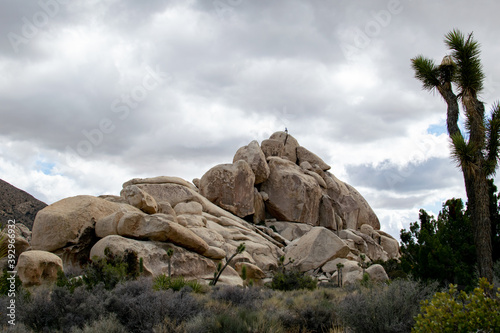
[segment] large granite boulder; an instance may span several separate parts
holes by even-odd
[[[281,156],[282,157],[294,163],[294,165],[297,161],[297,147],[299,147],[298,141],[292,136],[285,132],[280,131],[272,134],[270,137],[271,140],[277,140],[283,144],[283,150]]]
[[[292,260],[294,260],[292,266],[297,268],[301,271],[305,272],[319,268],[327,262],[336,258],[343,258],[350,252],[349,247],[335,234],[331,231],[323,227],[314,227],[310,231],[300,238],[294,241],[286,247],[285,252],[286,253],[285,262]]]
[[[204,174],[200,181],[200,193],[209,200],[218,206],[240,217],[244,217],[254,213],[254,190],[255,176],[249,164],[243,160],[239,160],[232,164],[222,164],[214,167]]]
[[[132,206],[114,203],[100,198],[84,195],[77,196],[63,199],[42,209],[36,216],[32,232],[32,241],[31,245],[34,250],[55,251],[67,246],[82,243],[82,237],[88,234],[87,229],[93,230],[97,220],[117,212],[130,211],[140,211]]]
[[[237,150],[233,159],[233,163],[239,160],[243,160],[247,162],[251,168],[255,176],[255,184],[259,184],[263,182],[268,178],[270,171],[266,161],[266,157],[260,147],[257,141],[254,140],[247,145]]]
[[[27,251],[22,253],[19,257],[16,268],[17,273],[24,286],[42,285],[40,284],[55,282],[57,279],[57,274],[59,270],[63,270],[63,264],[61,259],[55,254],[45,251],[32,250],[34,251]]]
[[[122,189],[120,194],[129,204],[149,214],[153,214],[158,212],[158,205],[153,197],[135,185],[129,185]]]
[[[265,203],[268,212],[278,220],[287,221],[308,223],[316,225],[319,217],[319,207],[322,194],[320,187],[314,178],[305,174],[299,166],[287,160],[277,157],[270,157],[268,159],[271,172],[269,178],[261,186],[261,190],[268,194],[268,199]]]
[[[336,213],[343,219],[343,229],[359,229],[363,224],[367,224],[371,226],[375,229],[380,229],[380,223],[377,217],[367,202],[356,189],[336,178],[333,174],[326,172],[325,175],[325,181],[327,185],[327,193],[332,200]]]
[[[308,162],[311,166],[316,166],[320,168],[318,169],[325,171],[330,169],[331,167],[323,161],[320,157],[315,154],[311,152],[306,148],[301,146],[300,146],[296,148],[297,158],[297,164],[300,165],[304,162]]]

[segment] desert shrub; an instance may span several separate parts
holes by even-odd
[[[241,333],[253,332],[266,333],[277,333],[286,332],[283,327],[276,318],[273,318],[263,311],[251,310],[241,307],[230,307],[226,311],[205,317],[205,330],[197,331],[196,332],[224,333],[228,332]]]
[[[102,332],[111,333],[128,333],[125,329],[114,315],[109,315],[109,316],[101,318],[95,321],[90,324],[86,324],[82,329],[76,328],[72,329],[71,333],[104,333]]]
[[[153,291],[151,280],[141,279],[135,281],[127,281],[126,283],[120,284],[111,292],[111,295],[107,302],[106,307],[109,312],[115,313],[119,321],[129,332],[151,332],[154,326],[161,324],[167,318],[178,324],[196,315],[201,309],[199,302],[191,295],[183,289],[179,292],[175,292],[171,290],[163,291]]]
[[[1,326],[0,329],[3,331],[1,332],[16,333],[33,333],[34,331],[25,326],[23,323],[17,323],[14,325],[8,325],[2,328]]]
[[[264,308],[268,309],[268,313],[272,313],[282,324],[287,332],[326,332],[339,322],[335,311],[338,300],[336,294],[336,290],[326,289],[318,289],[313,291],[299,290],[291,292],[281,293],[277,293],[275,296],[264,303]]]
[[[410,280],[396,280],[388,285],[379,284],[369,288],[360,287],[349,294],[339,303],[338,313],[344,324],[352,329],[356,332],[409,332],[414,323],[414,317],[418,314],[420,302],[425,299],[430,298],[437,288],[436,284],[425,284]]]
[[[275,290],[290,291],[290,290],[305,289],[314,290],[317,286],[317,281],[312,277],[297,270],[291,270],[289,271],[284,270],[276,272],[273,278],[270,287]]]
[[[212,293],[212,298],[219,301],[223,301],[232,303],[234,305],[239,305],[243,306],[247,308],[251,308],[262,302],[263,299],[270,297],[270,293],[260,289],[256,287],[243,288],[236,286],[224,286],[219,288],[215,288]]]
[[[90,291],[83,287],[76,288],[72,294],[68,288],[55,287],[52,291],[47,288],[41,288],[34,292],[28,300],[21,301],[20,307],[24,310],[19,312],[19,321],[36,331],[45,332],[53,332],[59,330],[68,332],[75,327],[81,328],[97,319],[105,312],[104,303],[107,292],[101,287],[97,287],[95,291]]]
[[[462,291],[458,292],[456,285],[451,285],[447,292],[437,292],[430,301],[428,300],[422,302],[421,313],[417,316],[413,332],[500,332],[500,287],[496,292],[491,284],[483,277],[479,282],[479,286],[469,293]]]

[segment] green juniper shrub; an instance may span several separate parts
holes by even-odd
[[[271,283],[270,287],[275,290],[290,291],[290,290],[303,289],[314,290],[317,286],[317,281],[312,277],[297,270],[293,269],[288,271],[285,270],[276,272],[273,277]]]
[[[364,288],[369,288],[373,287],[373,282],[372,282],[369,274],[365,272],[364,274],[363,272],[362,280],[360,282],[361,286],[366,287]]]
[[[65,288],[69,289],[69,290],[72,294],[76,288],[81,286],[84,285],[84,281],[82,277],[72,277],[67,275],[64,271],[60,270],[59,270],[57,274],[56,286]]]
[[[376,260],[372,261],[372,265],[376,264],[380,264],[383,267],[387,274],[390,280],[400,279],[398,278],[404,279],[408,278],[408,274],[404,272],[400,261],[396,259],[390,259],[386,261],[380,260]]]
[[[89,264],[85,267],[83,275],[83,281],[87,287],[91,289],[100,283],[103,283],[106,289],[111,290],[119,283],[127,280],[136,279],[141,273],[143,269],[141,262],[138,258],[136,253],[132,251],[126,250],[123,255],[115,255],[107,247],[104,252],[106,258],[101,258],[94,256]]]
[[[405,272],[425,281],[439,281],[443,288],[449,283],[453,283],[470,290],[476,285],[476,252],[474,243],[472,223],[461,199],[450,199],[444,203],[437,219],[421,208],[418,222],[411,223],[409,230],[402,229],[400,234],[401,242],[401,265]]]
[[[500,288],[495,291],[493,287],[485,278],[481,278],[478,286],[472,292],[466,293],[464,290],[459,292],[456,285],[450,285],[449,291],[436,293],[431,300],[426,300],[422,302],[421,312],[416,318],[415,326],[412,331],[416,333],[427,332],[500,332]]]
[[[422,300],[430,298],[434,293],[437,287],[437,283],[431,284],[425,284],[410,280],[396,280],[388,284],[377,284],[370,288],[365,288],[359,285],[358,289],[348,294],[340,303],[338,307],[338,314],[346,326],[350,328],[355,332],[382,332],[386,333],[409,332],[414,324],[414,317],[419,313],[419,304]]]

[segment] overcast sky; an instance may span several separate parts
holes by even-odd
[[[488,109],[500,96],[500,53],[498,15],[500,3],[496,1],[422,1],[280,0],[116,1],[43,0],[37,1],[3,0],[0,4],[0,178],[28,192],[49,204],[66,197],[81,194],[119,194],[123,182],[135,177],[178,176],[190,181],[201,176],[213,165],[231,162],[237,149],[253,140],[261,141],[286,127],[299,143],[323,158],[337,177],[357,188],[368,201],[381,220],[382,228],[398,238],[401,228],[418,219],[418,210],[423,207],[436,215],[445,199],[465,196],[462,176],[449,157],[449,143],[445,127],[446,104],[439,95],[422,90],[410,67],[410,59],[419,53],[439,61],[447,52],[442,37],[453,28],[472,33],[482,46],[482,57],[486,78],[483,99]]]

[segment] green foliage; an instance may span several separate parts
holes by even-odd
[[[270,287],[275,290],[289,291],[292,290],[303,289],[314,290],[317,286],[317,281],[310,276],[296,270],[290,270],[288,271],[278,271],[273,277]]]
[[[387,274],[390,280],[400,279],[404,279],[408,278],[408,274],[403,271],[403,268],[400,260],[394,259],[390,259],[386,261],[380,260],[376,260],[372,261],[372,264],[379,264],[383,267]]]
[[[373,286],[373,282],[372,282],[369,274],[365,272],[364,274],[363,272],[362,280],[360,282],[361,286],[365,287],[366,288],[371,288]]]
[[[128,280],[134,280],[140,275],[143,270],[142,261],[138,260],[137,254],[132,251],[126,250],[123,255],[114,255],[107,247],[104,252],[105,254],[105,258],[94,256],[89,264],[85,268],[82,277],[82,281],[88,288],[92,289],[100,283],[103,283],[105,288],[109,290],[113,289],[118,283]],[[64,285],[65,283],[62,277],[60,284]],[[71,283],[68,286],[72,288]]]
[[[469,293],[462,291],[458,292],[456,285],[451,285],[447,292],[437,292],[432,299],[422,302],[421,312],[416,318],[415,326],[412,331],[416,333],[423,332],[496,332],[500,331],[500,288],[495,292],[492,285],[484,278],[479,279],[479,286]]]
[[[154,277],[153,284],[153,289],[157,291],[162,290],[166,290],[171,289],[174,291],[179,291],[186,287],[191,288],[193,292],[197,293],[201,293],[204,289],[202,285],[195,280],[185,280],[183,276],[174,278],[168,276],[164,274]]]
[[[65,273],[61,270],[59,270],[57,274],[56,286],[60,287],[64,287],[68,289],[72,294],[76,288],[81,286],[85,283],[84,282],[83,278],[79,277],[72,277],[68,278]]]
[[[451,56],[453,57],[459,70],[453,80],[461,91],[463,93],[469,90],[475,94],[479,93],[483,88],[483,82],[485,77],[479,57],[480,54],[479,43],[473,39],[473,35],[471,32],[466,38],[464,34],[458,30],[454,29],[445,36],[445,42],[452,52]]]
[[[245,265],[243,265],[241,269],[241,277],[243,281],[246,281],[247,279],[247,266]]]
[[[403,229],[400,234],[401,242],[401,264],[404,271],[418,279],[440,281],[443,286],[451,282],[472,288],[475,283],[475,272],[476,256],[472,228],[469,218],[461,199],[451,199],[444,204],[437,220],[422,209],[419,216],[420,222],[415,222],[410,225],[410,230]]]
[[[8,295],[11,289],[12,283],[13,281],[14,283],[14,291],[17,293],[20,289],[22,287],[22,283],[20,279],[17,274],[11,274],[6,270],[5,269],[0,277],[0,295]]]
[[[415,76],[418,80],[422,81],[424,89],[431,90],[437,87],[440,83],[439,78],[438,80],[439,75],[439,71],[437,67],[433,61],[424,57],[420,55],[413,59],[412,60],[412,66],[415,72]]]

